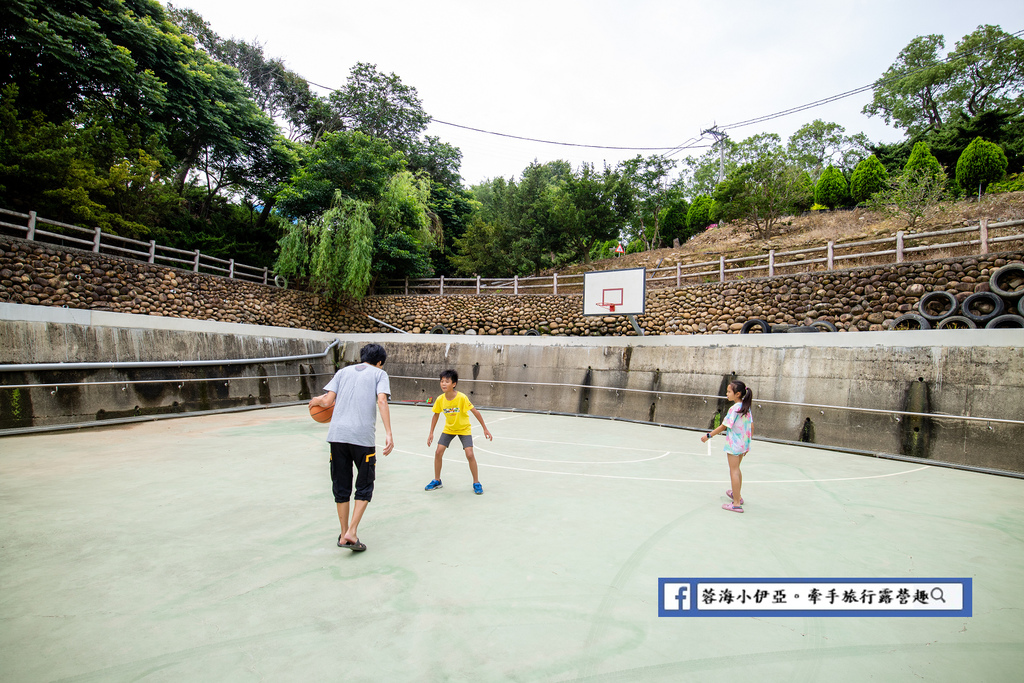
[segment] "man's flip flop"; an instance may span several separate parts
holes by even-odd
[[[342,543],[342,535],[339,535],[338,542],[338,547],[343,548],[349,549],[355,552],[361,552],[366,550],[368,547],[357,540],[355,543]]]

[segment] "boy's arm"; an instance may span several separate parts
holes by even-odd
[[[386,438],[383,454],[386,456],[393,450],[394,445],[390,420],[390,416],[389,407],[387,399],[387,394],[383,393],[379,393],[377,397],[377,404],[380,412],[381,418],[385,428]]]
[[[481,415],[479,411],[475,407],[471,409],[471,413],[474,415],[481,425],[483,429],[485,437],[489,440],[494,440],[491,434],[487,428]]]
[[[428,433],[427,446],[429,447],[432,442],[433,433],[439,418],[439,413],[433,413],[430,428]]]
[[[326,408],[328,408],[334,405],[336,398],[336,393],[330,391],[320,396],[314,397],[310,400],[308,405],[311,409],[314,406],[320,406]]]

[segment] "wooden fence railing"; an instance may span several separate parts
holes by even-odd
[[[0,216],[10,216],[25,220],[26,224],[16,224],[0,219],[0,227],[30,241],[37,241],[89,249],[94,252],[112,254],[150,263],[189,269],[193,272],[223,276],[234,279],[241,279],[268,285],[286,286],[286,282],[270,273],[267,267],[260,268],[239,263],[232,259],[223,259],[203,254],[197,249],[193,251],[183,250],[156,244],[155,240],[142,241],[105,233],[98,227],[90,229],[40,217],[33,210],[26,214],[0,208]],[[54,226],[59,232],[46,229],[39,226]]]
[[[1024,241],[1023,219],[991,223],[984,218],[977,225],[938,231],[915,233],[899,231],[892,237],[843,243],[829,241],[826,245],[788,251],[771,250],[765,254],[727,258],[723,255],[716,260],[647,269],[646,275],[649,288],[680,286],[685,283],[709,282],[801,272],[823,263],[827,270],[855,265],[871,258],[876,263],[902,263],[910,256],[943,250],[977,246],[977,254],[988,254],[992,245]],[[39,217],[33,210],[26,214],[0,208],[0,216],[12,216],[27,221],[22,225],[0,220],[0,226],[26,239],[88,248],[97,253],[109,253],[155,264],[186,268],[196,272],[286,287],[287,282],[264,269],[202,254],[200,250],[188,251],[105,233],[99,227],[91,229]],[[499,278],[434,278],[391,280],[378,287],[379,294],[428,295],[463,294],[487,295],[496,294],[578,294],[583,292],[584,274]],[[950,235],[965,235],[964,239],[949,242],[937,240]],[[57,227],[60,232],[43,229],[40,225]],[[865,247],[870,251],[854,251]]]
[[[924,260],[928,252],[977,246],[979,255],[988,254],[993,245],[1011,242],[1024,242],[1024,235],[1019,228],[1024,225],[1024,219],[994,223],[982,218],[978,225],[945,230],[915,233],[899,231],[892,237],[843,243],[838,243],[833,240],[822,246],[788,251],[771,250],[764,254],[731,258],[720,256],[715,260],[646,269],[648,288],[681,286],[685,283],[710,282],[803,272],[821,264],[828,270],[853,266],[868,259],[876,263],[902,263],[907,260]],[[475,294],[562,294],[583,293],[583,274],[556,275],[503,278],[443,278],[389,280],[379,293],[414,295]],[[951,235],[964,235],[963,239],[948,242],[941,239]]]

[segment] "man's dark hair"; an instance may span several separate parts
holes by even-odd
[[[386,351],[381,345],[374,343],[370,343],[361,348],[360,354],[360,358],[362,362],[372,365],[377,365],[377,363],[382,363],[386,361],[387,355]]]
[[[458,376],[457,372],[453,369],[448,369],[441,372],[439,379],[443,379],[447,378],[453,382],[453,384],[458,384]]]

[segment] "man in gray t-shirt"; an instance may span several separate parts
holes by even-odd
[[[382,370],[387,354],[381,345],[370,343],[360,350],[361,363],[340,369],[324,388],[326,393],[310,400],[309,406],[334,407],[327,438],[331,449],[331,473],[333,488],[341,529],[337,546],[355,551],[364,551],[367,547],[358,540],[357,527],[372,496],[376,462],[375,443],[376,412],[378,408],[386,431],[383,453],[386,457],[394,447],[387,400],[390,395],[389,376]],[[349,522],[349,500],[352,494],[352,467],[356,469],[354,504]]]

